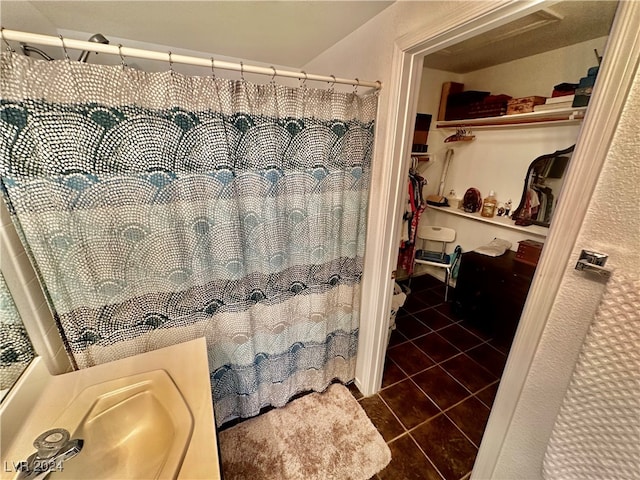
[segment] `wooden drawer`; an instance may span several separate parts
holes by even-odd
[[[461,316],[495,338],[508,348],[517,327],[535,269],[535,266],[524,264],[516,261],[516,252],[509,251],[499,257],[491,257],[474,252],[467,252],[462,255],[452,308],[456,314]]]

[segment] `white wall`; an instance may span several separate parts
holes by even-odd
[[[453,82],[464,83],[464,75],[424,67],[423,70],[417,107],[418,113],[430,113],[433,117],[433,122],[437,120],[441,96],[441,87],[444,82],[453,81]],[[431,128],[435,128],[434,123],[432,123]]]
[[[455,190],[457,198],[461,198],[469,187],[477,188],[484,199],[493,190],[500,204],[512,200],[512,211],[519,205],[527,171],[532,161],[539,156],[567,148],[576,143],[581,125],[563,125],[561,126],[532,126],[527,128],[479,130],[473,132],[477,138],[472,142],[442,144],[441,148],[435,147],[437,161],[425,173],[430,182],[426,193],[433,193],[437,191],[443,165],[444,151],[448,146],[454,150],[445,182],[444,194],[447,195],[451,189]],[[428,209],[422,221],[454,228],[458,233],[457,243],[461,245],[465,252],[487,243],[497,236],[512,242],[512,250],[518,250],[517,242],[526,239],[531,239],[544,242],[544,237],[538,236],[539,228],[531,226],[530,231],[516,231],[492,225],[480,224],[476,221]],[[454,132],[441,129],[430,133],[430,138],[444,138]],[[559,192],[554,192],[557,198]]]
[[[475,141],[459,144],[449,144],[454,150],[454,155],[449,168],[445,185],[445,195],[450,189],[454,189],[460,198],[469,187],[476,187],[485,198],[492,189],[500,203],[511,199],[516,207],[520,200],[527,171],[532,161],[542,155],[567,148],[575,144],[579,131],[579,125],[532,127],[502,130],[498,129],[474,131]],[[450,131],[438,132],[447,135],[454,133]]]

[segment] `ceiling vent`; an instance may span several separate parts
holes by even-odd
[[[549,8],[545,8],[521,18],[501,27],[499,27],[486,34],[467,40],[436,52],[440,55],[451,56],[463,53],[467,54],[472,51],[483,48],[532,31],[560,21],[565,17],[557,13]]]

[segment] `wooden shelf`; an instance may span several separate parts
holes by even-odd
[[[524,232],[541,237],[546,237],[548,233],[548,228],[536,225],[523,226],[515,225],[514,221],[507,217],[483,217],[479,212],[473,213],[469,213],[459,209],[450,207],[438,207],[430,205],[426,208],[441,212],[466,218],[475,221],[492,224],[504,228]]]
[[[528,126],[539,124],[578,123],[583,119],[587,107],[570,107],[544,111],[519,114],[461,120],[441,121],[436,122],[436,128],[447,128],[451,129],[460,128],[467,128],[471,127],[475,129],[484,128],[499,127],[503,128]]]

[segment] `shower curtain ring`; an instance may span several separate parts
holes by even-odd
[[[360,82],[358,78],[355,78],[356,83],[354,89],[353,93],[356,94],[357,94],[358,87],[360,86]]]
[[[121,61],[121,65],[123,70],[127,65],[125,62],[124,57],[121,51],[122,47],[122,44],[119,44],[118,47],[118,51]]]
[[[210,57],[211,65],[212,76],[214,80],[216,78],[215,71],[215,62],[213,57]]]
[[[270,83],[273,84],[275,84],[275,78],[277,74],[277,73],[276,69],[272,66],[270,66],[273,72]]]
[[[169,68],[171,73],[173,73],[173,69],[172,52],[170,51],[168,52],[169,62]]]
[[[69,61],[70,61],[70,57],[69,56],[65,45],[63,36],[61,35],[59,35],[66,60]]]
[[[333,80],[332,82],[328,82],[329,84],[329,91],[333,91],[336,83],[336,77],[333,75],[329,75],[332,79]]]
[[[301,71],[301,72],[304,76],[304,79],[302,81],[300,86],[302,87],[306,87],[306,84],[308,77],[307,73],[305,71]]]
[[[244,66],[242,61],[240,61],[240,67],[241,79],[243,83],[245,81],[244,74]]]
[[[6,39],[4,35],[4,27],[0,27],[0,37],[1,37],[3,42],[5,43],[7,47],[7,51],[12,52],[10,53],[15,53],[15,49],[13,49]]]

